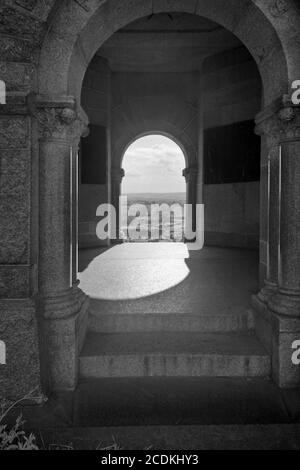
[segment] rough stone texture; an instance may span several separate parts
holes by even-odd
[[[17,299],[8,301],[0,300],[0,339],[6,342],[8,353],[7,366],[3,366],[0,377],[2,395],[4,390],[7,398],[19,398],[36,387],[40,388],[40,377],[38,335],[35,305],[29,300],[32,290],[31,281],[32,277],[30,244],[35,242],[30,240],[30,227],[33,214],[31,202],[31,167],[32,163],[31,146],[31,126],[26,103],[26,96],[35,87],[35,67],[32,62],[36,57],[35,49],[45,28],[36,17],[23,15],[20,4],[20,10],[15,9],[15,2],[5,1],[0,10],[0,78],[6,82],[7,105],[0,108],[0,221],[0,299]]]
[[[268,276],[268,255],[269,251],[268,236],[268,226],[269,228],[268,219],[268,211],[269,202],[268,198],[269,194],[268,183],[269,177],[268,166],[261,164],[261,176],[260,199],[260,282],[261,286],[263,286]]]
[[[296,318],[290,318],[274,314],[268,310],[267,306],[260,301],[256,296],[253,300],[255,324],[256,331],[259,338],[271,355],[272,363],[272,376],[275,382],[282,388],[291,388],[299,386],[300,378],[300,367],[292,363],[292,355],[294,351],[291,346],[295,340],[299,340],[300,336],[300,321]]]
[[[264,349],[254,337],[246,334],[223,334],[177,333],[161,333],[105,334],[89,334],[80,358],[80,376],[84,379],[111,377],[261,377],[268,377],[270,373],[270,358]]]
[[[30,180],[31,156],[29,151],[30,145],[30,126],[29,119],[25,116],[0,116],[0,147],[1,151],[0,162],[0,190],[1,200],[0,213],[1,217],[0,238],[0,267],[1,277],[0,298],[19,299],[29,297],[30,291],[29,247],[30,239],[30,191],[31,187]]]
[[[63,93],[67,86],[68,78],[68,68],[71,72],[71,88],[76,96],[80,92],[80,88],[75,81],[75,63],[77,61],[78,71],[76,78],[80,83],[84,75],[83,54],[90,58],[113,31],[109,30],[112,24],[117,29],[134,20],[152,13],[152,2],[146,0],[142,2],[131,1],[127,3],[114,1],[102,3],[96,11],[95,5],[91,6],[88,12],[74,8],[69,10],[64,6],[54,28],[48,36],[48,40],[41,58],[42,73],[40,82],[43,92],[48,93],[52,83],[57,83],[56,89]],[[285,81],[287,72],[282,48],[275,31],[263,14],[251,3],[244,1],[238,3],[231,1],[229,6],[227,1],[208,1],[197,3],[197,13],[221,24],[236,34],[246,45],[257,60],[259,66],[262,65],[262,72],[265,82],[265,92],[268,103],[280,93],[284,92],[286,85]],[[263,48],[268,52],[278,49],[278,53],[275,60],[267,64],[258,56]],[[70,51],[77,40],[76,28],[81,29],[81,41],[72,57],[74,62],[70,62],[71,56]],[[59,59],[56,64],[57,68],[49,73],[50,68],[48,64],[52,62],[58,50],[60,50]],[[268,81],[268,78],[277,76],[276,87]],[[182,11],[190,11],[190,1],[186,6],[182,5]],[[177,4],[173,2],[168,2],[163,11],[169,12],[170,4]],[[89,28],[84,29],[88,18],[92,18]],[[67,29],[64,20],[67,16],[70,20]],[[282,31],[278,32],[280,38],[285,35]],[[64,43],[63,39],[68,37],[68,44]],[[101,35],[99,35],[99,27],[101,23]],[[253,21],[256,29],[253,31]],[[53,32],[60,32],[59,36]],[[245,7],[248,12],[245,16]],[[60,70],[59,77],[56,71]]]
[[[44,344],[43,348],[44,352],[44,363],[46,387],[49,390],[75,390],[78,378],[78,358],[82,348],[87,328],[87,318],[88,300],[83,305],[79,313],[64,319],[49,320],[45,320],[42,327],[43,331]]]
[[[16,149],[14,150],[2,150],[0,158],[0,194],[2,202],[0,209],[0,215],[2,223],[0,229],[0,264],[29,264],[29,246],[30,188],[30,153],[26,150]]]
[[[7,92],[14,91],[21,91],[28,92],[31,88],[33,83],[35,67],[31,64],[21,63],[0,63],[1,79],[5,81]]]
[[[134,314],[124,313],[102,313],[97,310],[97,305],[94,305],[94,311],[92,306],[89,324],[90,331],[102,333],[150,332],[161,331],[176,332],[189,331],[194,332],[198,331],[203,332],[219,332],[217,333],[245,331],[252,325],[252,315],[248,312],[240,314],[201,315],[185,313],[162,313],[138,313]]]
[[[25,300],[23,301],[0,301],[0,339],[6,343],[7,351],[7,365],[0,366],[0,397],[5,397],[11,399],[15,399],[24,396],[36,388],[38,388],[35,396],[39,395],[40,385],[39,359],[38,338],[36,319],[36,312],[34,304],[31,301]]]
[[[30,268],[27,266],[0,266],[0,299],[27,299],[30,295]]]
[[[14,61],[16,60],[28,62],[32,62],[35,58],[35,45],[29,42],[26,42],[21,39],[17,37],[6,37],[0,36],[0,44],[1,60]]]
[[[37,91],[33,70],[22,63],[31,63],[40,57],[39,70],[39,92],[53,94],[57,93],[64,94],[73,93],[79,102],[82,81],[87,64],[102,43],[115,30],[140,17],[153,14],[153,2],[149,0],[109,0],[102,2],[70,1],[56,2],[49,0],[41,2],[33,0],[6,0],[1,3],[0,16],[0,52],[2,61],[19,62],[16,67],[18,79],[14,78],[13,66],[9,64],[3,71],[7,78],[12,91],[20,91],[25,94],[29,89]],[[298,5],[295,1],[265,0],[204,0],[200,2],[179,2],[175,0],[154,2],[154,8],[167,12],[171,9],[188,12],[195,12],[221,24],[238,36],[241,41],[245,43],[256,60],[263,79],[265,96],[264,100],[265,104],[270,104],[272,100],[287,92],[292,80],[299,79],[300,71],[299,55],[300,35],[300,18]],[[20,235],[21,230],[27,233],[26,210],[20,198],[10,194],[18,181],[22,187],[22,176],[17,172],[14,184],[0,180],[9,196],[1,194],[2,209],[1,218],[7,225],[7,230],[13,235],[1,234],[1,238],[8,246],[7,254],[1,246],[1,262],[25,263],[30,255],[26,241]],[[12,115],[6,118],[1,111],[0,126],[0,147],[6,155],[1,162],[1,171],[5,168],[4,177],[12,170],[7,160],[7,149],[20,150],[21,161],[24,149],[29,149],[29,124],[27,118],[20,115],[24,112],[24,95],[19,100],[13,96],[11,105],[6,110]],[[1,296],[10,297],[26,297],[30,295],[29,276],[29,266],[1,266]],[[279,378],[284,367],[291,375],[294,384],[295,377],[288,367],[287,360],[288,344],[296,330],[281,332],[278,339],[279,361]],[[8,198],[11,198],[9,204],[16,208],[21,225],[17,226],[8,215]],[[289,268],[286,259],[284,268],[288,281],[292,270],[298,270],[297,264]],[[17,372],[13,371],[11,377],[14,385],[14,392],[18,390]],[[23,360],[28,362],[30,355],[25,349]],[[39,48],[47,31],[47,38],[40,51]],[[285,253],[290,250],[296,244],[290,243]],[[35,364],[31,369],[35,375],[38,369]],[[19,246],[17,250],[13,247],[13,239]],[[22,332],[21,328],[14,333],[15,337]],[[288,379],[283,377],[282,383],[287,383]],[[56,339],[59,343],[59,329]],[[32,325],[31,335],[35,331]],[[31,376],[27,374],[29,384]],[[266,264],[262,262],[262,270]],[[297,212],[294,207],[294,217]],[[262,237],[264,244],[266,239]]]
[[[279,267],[281,280],[280,287],[289,290],[293,290],[295,295],[300,296],[300,258],[299,254],[300,240],[300,168],[299,160],[300,150],[300,113],[299,115],[298,141],[294,141],[282,144],[281,177],[282,181],[281,194],[281,213],[280,242],[281,258]],[[300,301],[299,303],[299,316],[300,314]],[[298,136],[295,131],[295,138]]]
[[[17,149],[30,147],[29,120],[27,117],[8,117],[0,116],[0,149],[5,149],[12,148]]]
[[[0,16],[0,29],[3,34],[14,36],[22,36],[26,40],[34,40],[39,42],[44,32],[44,25],[39,22],[38,20],[31,16],[22,14],[21,12],[8,6],[1,7]]]
[[[293,364],[291,359],[294,351],[292,347],[294,341],[299,341],[300,335],[300,324],[298,324],[298,333],[296,330],[289,333],[279,332],[277,338],[274,334],[273,343],[273,348],[274,352],[273,361],[274,378],[276,382],[283,388],[289,388],[298,387],[300,382],[300,369],[299,365]]]

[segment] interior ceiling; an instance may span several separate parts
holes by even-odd
[[[115,33],[98,51],[98,55],[108,59],[112,70],[120,72],[188,72],[200,70],[204,58],[224,51],[242,46],[241,42],[231,33],[218,24],[204,18],[195,15],[174,13],[167,14],[163,13],[149,16],[136,21]]]

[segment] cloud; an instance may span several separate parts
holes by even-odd
[[[126,171],[126,177],[133,178],[139,178],[143,175],[140,173],[136,172]]]
[[[165,144],[161,144],[154,147],[142,147],[134,149],[134,148],[128,150],[125,156],[123,164],[126,174],[142,174],[149,173],[152,175],[157,175],[161,174],[168,175],[176,175],[181,174],[185,166],[185,163],[183,155],[180,149],[174,148]]]
[[[135,187],[141,188],[137,192],[142,192],[145,187],[145,192],[149,192],[151,188],[158,192],[173,192],[182,191],[185,187],[185,183],[182,174],[182,170],[186,167],[184,156],[179,146],[169,139],[161,136],[151,136],[137,140],[127,151],[122,164],[129,181],[124,180],[128,192]]]

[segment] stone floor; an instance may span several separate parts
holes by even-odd
[[[257,279],[258,275],[257,252],[215,248],[206,248],[200,251],[188,250],[188,245],[169,243],[154,243],[150,244],[122,244],[106,250],[81,251],[80,264],[80,286],[91,298],[88,335],[80,355],[79,375],[82,380],[109,377],[204,377],[269,377],[271,372],[270,357],[252,333],[253,321],[250,305],[251,294],[258,291]]]
[[[148,426],[185,425],[231,425],[254,424],[258,425],[275,424],[300,424],[300,389],[279,389],[270,379],[254,378],[176,378],[145,377],[141,378],[113,378],[81,382],[74,393],[65,392],[54,395],[42,406],[26,406],[15,410],[11,415],[12,422],[19,414],[22,408],[24,418],[30,427],[43,429],[55,427],[63,428],[72,426],[79,427]]]
[[[79,449],[105,448],[115,443],[125,449],[270,449],[300,449],[300,390],[281,390],[267,377],[218,377],[213,369],[212,376],[199,377],[150,376],[95,378],[81,378],[76,392],[54,395],[43,407],[26,407],[22,410],[29,430],[37,430],[46,446],[53,444],[71,445]],[[257,353],[259,347],[250,336],[248,344],[245,339],[251,328],[251,315],[249,321],[250,295],[258,290],[258,261],[257,252],[215,248],[206,248],[199,252],[189,252],[184,245],[164,244],[143,245],[121,245],[105,250],[86,250],[80,252],[80,274],[81,286],[92,298],[91,329],[80,360],[95,353],[93,363],[112,352],[117,357],[124,352],[129,356],[138,353],[138,346],[144,353],[161,351],[161,344],[166,355],[178,350],[183,354],[186,348],[210,354],[215,353],[219,343],[222,354],[231,356]],[[167,333],[169,340],[164,340]]]
[[[92,382],[82,382],[74,394],[69,393],[53,396],[43,407],[25,407],[17,409],[11,414],[12,423],[22,410],[27,430],[34,431],[43,446],[60,445],[73,446],[77,449],[93,449],[110,447],[115,443],[123,449],[152,449],[156,450],[181,449],[218,449],[300,449],[300,390],[280,390],[270,381],[265,379],[155,378],[141,379],[104,379]]]
[[[207,247],[201,251],[188,251],[185,244],[163,243],[150,243],[148,244],[128,244],[118,245],[109,249],[80,250],[79,259],[79,272],[80,286],[93,300],[92,305],[101,307],[102,312],[107,311],[114,313],[180,313],[227,314],[244,311],[250,304],[251,294],[256,293],[258,289],[258,252],[245,250]]]

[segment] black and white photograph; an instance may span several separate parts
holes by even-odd
[[[143,465],[206,465],[203,455],[237,455],[242,450],[253,456],[256,451],[300,451],[300,0],[0,0],[0,451],[69,451],[69,455],[85,454],[83,464],[99,466],[134,468]]]

